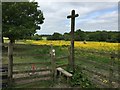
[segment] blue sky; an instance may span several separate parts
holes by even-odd
[[[39,0],[38,1],[40,8],[43,12],[45,18],[45,22],[41,25],[41,30],[37,31],[38,34],[53,34],[55,32],[61,33],[62,34],[66,32],[70,32],[70,19],[67,19],[67,16],[71,14],[71,10],[75,10],[78,15],[79,13],[79,17],[76,18],[76,21],[75,30],[80,29],[84,31],[93,31],[100,30],[117,31],[118,29],[118,3],[116,2],[39,2]]]

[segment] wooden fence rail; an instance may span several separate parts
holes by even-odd
[[[47,73],[49,74],[41,75],[37,75],[29,76],[31,75],[23,77],[15,78],[13,79],[18,81],[20,80],[23,79],[25,80],[26,79],[31,79],[44,77],[51,76],[51,73]]]
[[[27,63],[15,63],[12,65],[16,66],[21,65],[19,66],[25,65],[29,65],[34,64],[38,65],[39,64],[51,64],[51,62],[29,62]]]
[[[75,58],[79,60],[81,61],[79,62],[84,62],[89,63],[96,66],[100,66],[102,68],[100,69],[109,70],[107,69],[111,68],[115,71],[118,71],[118,68],[117,67],[113,67],[113,65],[109,65],[104,63],[104,64],[99,62],[99,63],[95,61],[93,61],[90,59],[88,60],[87,58],[83,57],[78,57],[80,58],[76,57]]]
[[[104,78],[107,79],[109,83],[108,84],[107,86],[111,87],[115,87],[113,86],[113,82],[116,82],[118,85],[120,83],[120,79],[119,81],[118,79],[119,75],[118,76],[118,77],[115,77],[113,73],[116,72],[118,72],[118,75],[119,73],[119,64],[116,64],[114,63],[115,59],[114,61],[115,58],[113,54],[111,54],[110,58],[111,58],[109,63],[108,64],[100,63],[90,60],[87,59],[89,58],[81,57],[83,58],[79,57],[80,58],[76,57],[76,59],[78,59],[83,62],[89,63],[93,65],[103,67],[101,69],[107,70],[108,71],[108,75],[106,75],[102,74],[97,71],[91,70],[85,67],[81,66],[80,67],[81,69],[89,72],[93,74],[102,77],[100,78]],[[97,81],[93,80],[91,81],[95,81],[95,82]],[[77,67],[79,67],[78,64]]]
[[[109,85],[107,84],[105,84],[101,82],[96,78],[89,78],[91,82],[92,80],[93,84],[94,84],[98,87],[105,88],[109,88]]]
[[[81,70],[85,70],[89,72],[99,76],[105,78],[109,80],[110,78],[112,81],[116,81],[117,83],[118,78],[112,77],[110,77],[106,75],[102,74],[99,72],[92,70],[89,69],[84,67],[80,67],[83,69]]]
[[[33,72],[33,70],[25,70],[23,71],[13,71],[13,75],[14,74],[24,73]],[[44,68],[46,69],[42,69],[34,70],[34,72],[46,71],[50,71],[52,69],[48,68]]]
[[[67,56],[62,56],[60,57],[55,57],[55,60],[61,60],[69,57]]]
[[[106,75],[102,74],[99,72],[92,70],[89,69],[85,67],[81,67],[77,65],[76,66],[81,68],[81,70],[86,71],[94,75],[96,75],[100,78],[105,78],[103,79],[107,80],[108,84],[107,82],[106,84],[97,80],[99,78],[95,78],[94,76],[94,79],[89,77],[87,78],[91,79],[89,80],[93,82],[92,83],[96,84],[97,82],[98,86],[100,83],[100,87],[102,84],[102,86],[107,87],[112,87],[113,89],[113,86],[112,82],[114,82],[118,84],[119,84],[120,80],[119,82],[118,78],[114,77],[115,76],[109,77],[109,75]],[[111,84],[112,86],[110,86]],[[89,75],[88,74],[88,76],[89,76]]]
[[[48,57],[49,56],[50,58],[50,54],[13,54],[13,56],[19,56],[17,57],[21,56],[19,57],[24,56],[22,57],[27,56],[29,56],[27,55],[32,56],[47,56]],[[8,55],[6,54],[2,54],[6,56]]]
[[[75,50],[75,54],[80,54],[78,53],[84,52],[93,54],[106,56],[111,57],[111,53],[114,57],[114,58],[118,58],[119,56],[119,54],[114,52],[108,53],[110,52],[106,52],[100,51],[102,52],[98,51],[93,51],[89,50],[79,49],[76,48]],[[78,52],[79,51],[81,52]]]
[[[65,67],[69,65],[67,64],[63,64],[61,65],[57,65],[56,68],[59,67]]]

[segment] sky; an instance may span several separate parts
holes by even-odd
[[[91,31],[102,30],[113,31],[117,31],[118,29],[118,2],[39,2],[39,0],[34,0],[39,3],[38,4],[40,7],[38,9],[42,10],[43,14],[45,18],[44,22],[41,26],[41,29],[36,31],[38,32],[37,33],[41,35],[44,34],[54,34],[52,33],[57,32],[63,34],[66,32],[70,32],[71,29],[70,24],[71,24],[70,19],[67,19],[67,16],[71,14],[71,10],[75,10],[75,13],[80,15],[78,16],[80,17],[76,17],[75,20],[75,31],[79,29],[83,30],[84,31]]]

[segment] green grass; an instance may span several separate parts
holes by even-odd
[[[28,43],[26,45],[24,41],[18,41],[16,45],[14,45],[14,58],[13,62],[16,63],[23,63],[34,62],[32,63],[37,62],[46,62],[51,61],[51,58],[49,54],[51,49],[51,46],[47,45],[32,45]],[[94,61],[98,63],[107,64],[109,64],[110,60],[110,58],[108,56],[102,55],[93,54],[85,52],[82,52],[78,50],[77,51],[78,54],[75,54],[75,57],[77,57],[75,60],[75,64],[77,64],[81,66],[88,66],[86,67],[92,70],[102,71],[101,72],[101,73],[105,73],[107,72],[103,67],[99,67],[96,65],[95,65],[88,63],[84,62],[84,59],[81,57],[85,57],[87,59],[85,60],[90,60]],[[54,47],[56,53],[56,57],[66,56],[69,55],[68,48],[68,46],[53,46],[53,49]],[[42,81],[44,82],[39,82],[28,84],[26,84],[22,86],[15,86],[18,87],[49,87],[51,86],[51,82],[46,82]],[[2,62],[3,64],[8,63],[7,51],[7,47],[2,47],[4,48],[2,50],[3,57],[2,58]],[[14,66],[14,69],[17,70],[29,70],[31,69],[31,65],[27,65],[25,66]],[[58,65],[67,64],[68,62],[67,58],[65,59],[56,61],[57,66]],[[51,67],[51,65],[49,64],[46,65],[44,64],[40,65],[36,65],[37,68],[44,67]],[[7,44],[5,45],[7,46]]]

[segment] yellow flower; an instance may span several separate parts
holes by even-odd
[[[103,80],[103,83],[107,83],[108,81],[107,80]]]
[[[118,50],[118,45],[120,45],[120,43],[114,43],[100,42],[93,42],[87,41],[87,42],[85,45],[84,43],[79,41],[75,41],[74,46],[76,47],[74,48],[89,50],[99,51],[106,52],[117,52]],[[52,44],[54,46],[61,46],[66,45],[64,46],[70,45],[70,41],[59,40],[53,41],[55,40],[47,40],[49,41],[45,40],[41,40],[37,41],[32,40],[28,40],[25,42],[29,44],[42,45],[51,45]]]

